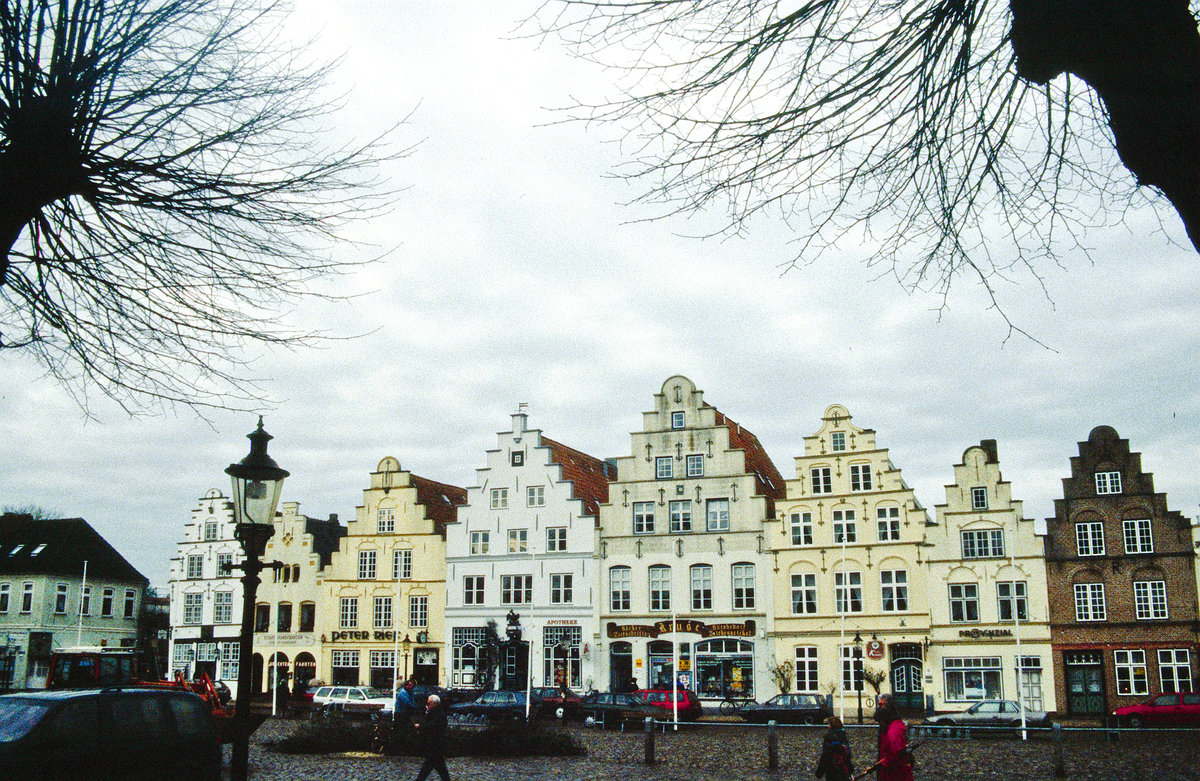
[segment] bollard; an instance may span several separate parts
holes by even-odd
[[[1052,737],[1054,768],[1054,774],[1056,778],[1066,778],[1066,773],[1063,757],[1062,736],[1062,729],[1061,725],[1056,723],[1051,726]]]
[[[654,740],[653,719],[650,717],[645,717],[645,739],[644,762],[647,766],[651,766],[655,764],[654,749]]]
[[[773,771],[778,769],[778,745],[776,727],[776,721],[771,719],[768,723],[768,734],[767,738],[768,746],[768,769]]]

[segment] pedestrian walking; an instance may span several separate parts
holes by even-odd
[[[853,777],[853,769],[852,756],[842,721],[837,716],[831,716],[826,721],[828,728],[822,738],[822,751],[814,775],[827,781],[850,781]]]
[[[913,781],[913,767],[912,756],[908,749],[907,728],[896,709],[891,694],[879,695],[874,719],[880,724],[878,742],[878,768],[877,772],[879,781]]]
[[[448,730],[447,718],[438,695],[430,695],[427,700],[425,713],[416,727],[421,740],[422,750],[425,760],[415,781],[424,781],[435,768],[442,781],[449,781],[449,775],[445,760],[445,753]]]

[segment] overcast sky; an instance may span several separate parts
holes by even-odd
[[[352,237],[394,250],[388,259],[327,290],[365,294],[350,303],[311,305],[295,321],[363,337],[317,350],[265,352],[252,367],[274,404],[264,410],[273,457],[292,473],[282,495],[308,515],[352,517],[372,469],[387,454],[418,475],[468,487],[520,401],[545,434],[600,458],[630,453],[630,438],[666,378],[680,372],[698,383],[708,402],[757,434],[786,478],[828,404],[843,403],[860,427],[872,428],[931,515],[965,448],[984,438],[998,439],[1002,470],[1030,518],[1050,515],[1078,443],[1097,425],[1110,425],[1130,441],[1174,509],[1196,516],[1199,404],[1193,370],[1198,347],[1196,254],[1183,248],[1174,216],[1143,206],[1126,213],[1124,223],[1087,234],[1091,260],[1078,250],[1042,267],[1045,292],[1026,276],[996,283],[1010,317],[1044,344],[1012,336],[977,287],[964,279],[941,311],[939,297],[906,291],[862,265],[863,247],[848,246],[781,277],[779,265],[791,256],[785,229],[758,219],[747,237],[722,241],[693,239],[720,224],[703,219],[639,222],[649,211],[623,205],[639,191],[609,175],[625,159],[612,131],[562,123],[549,108],[605,93],[613,75],[568,57],[556,46],[510,35],[535,0],[498,2],[315,0],[297,3],[296,35],[318,35],[319,56],[344,54],[330,80],[345,96],[337,130],[366,137],[413,112],[400,138],[419,147],[384,172],[403,191],[391,216],[355,227]],[[210,413],[206,421],[187,410],[133,419],[100,402],[88,421],[69,396],[22,357],[6,353],[0,377],[0,506],[38,505],[63,516],[83,516],[156,585],[163,585],[188,513],[209,488],[229,489],[224,467],[244,457],[256,418],[249,413]]]

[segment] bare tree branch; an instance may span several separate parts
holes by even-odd
[[[407,153],[392,146],[392,131],[361,145],[329,147],[321,130],[333,106],[320,96],[322,67],[305,63],[302,51],[278,37],[283,7],[254,0],[0,0],[0,348],[29,352],[88,409],[88,394],[96,389],[130,411],[178,402],[195,407],[245,405],[261,400],[243,357],[249,344],[301,345],[319,334],[284,327],[281,317],[301,299],[316,295],[310,283],[361,264],[330,259],[330,249],[346,222],[381,212],[395,195],[375,181],[376,165]]]

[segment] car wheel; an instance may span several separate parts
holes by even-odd
[[[594,717],[589,715],[584,718],[584,722],[585,727],[592,728],[596,726],[596,721]]]
[[[566,714],[566,710],[564,706],[559,706],[555,711],[555,717],[561,720],[564,719]]]
[[[1128,718],[1128,723],[1131,728],[1140,728],[1144,725],[1143,719],[1139,716],[1135,715]]]

